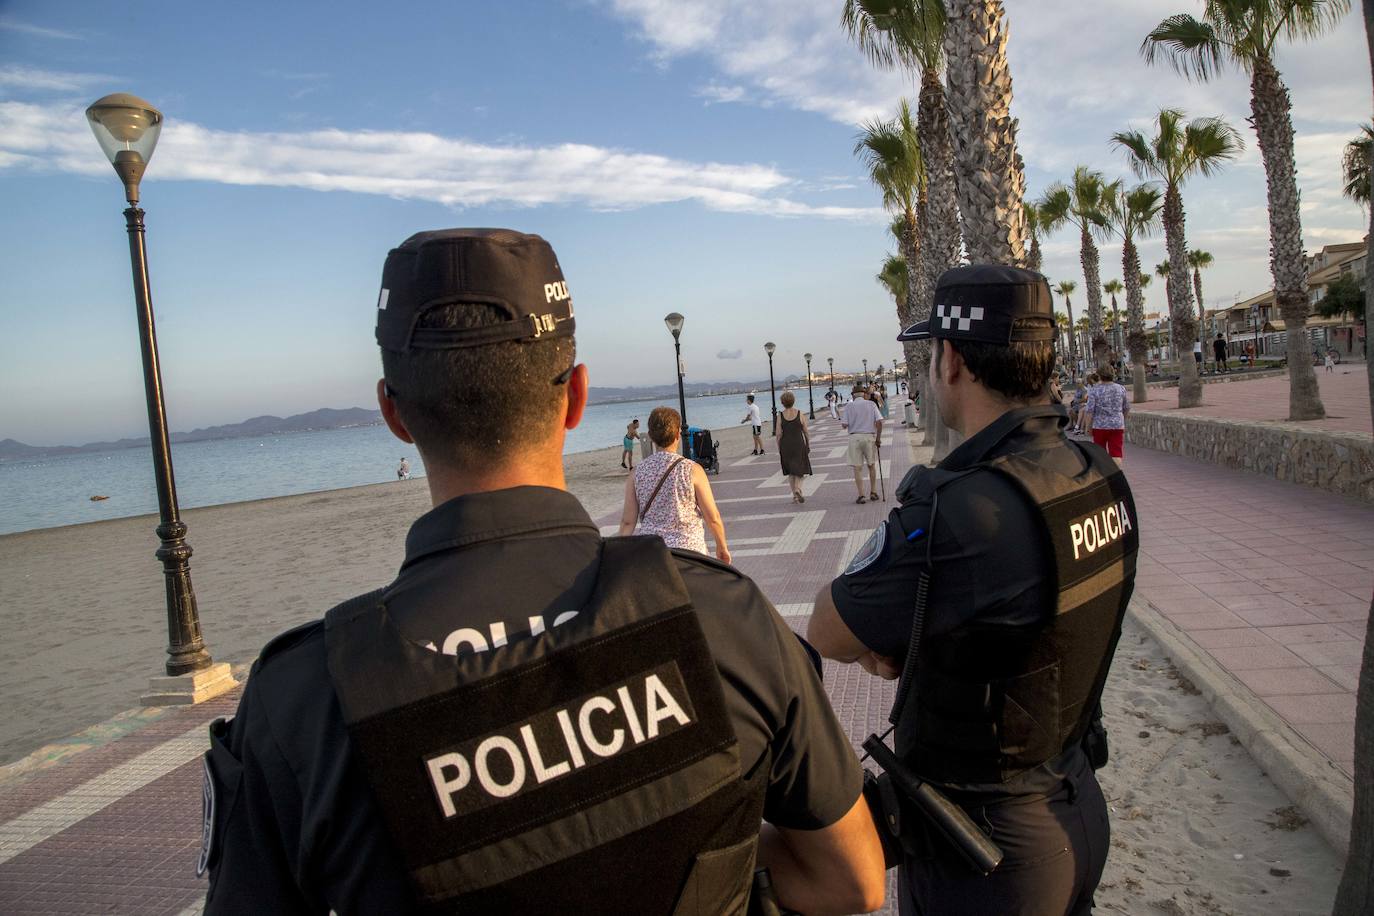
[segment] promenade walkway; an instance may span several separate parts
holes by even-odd
[[[1132,406],[1137,410],[1175,412],[1185,415],[1234,420],[1287,422],[1289,399],[1289,378],[1285,375],[1236,381],[1245,374],[1232,372],[1230,383],[1204,384],[1202,405],[1180,411],[1177,405],[1177,387],[1150,387],[1148,401]],[[1322,420],[1299,421],[1300,425],[1333,432],[1371,433],[1371,417],[1366,365],[1362,363],[1337,365],[1331,374],[1316,366],[1317,381],[1327,416]]]
[[[1129,450],[1127,470],[1141,510],[1142,553],[1137,595],[1164,616],[1193,645],[1261,699],[1336,766],[1349,771],[1352,755],[1353,697],[1374,570],[1374,531],[1367,506],[1298,487],[1155,452]],[[232,714],[238,692],[200,706],[168,711],[127,735],[34,773],[0,782],[0,913],[132,912],[175,915],[197,913],[205,884],[192,871],[200,839],[200,761],[205,725],[215,716]],[[803,629],[817,589],[837,574],[893,505],[895,483],[912,463],[929,457],[905,434],[887,435],[882,461],[888,501],[856,505],[851,472],[844,462],[845,436],[838,424],[820,417],[813,426],[813,476],[805,480],[806,503],[793,504],[771,447],[767,456],[727,455],[712,487],[725,518],[736,565],[758,582],[791,625]],[[893,685],[865,675],[858,667],[826,664],[826,686],[838,714],[854,742],[885,726]],[[1250,761],[1216,764],[1229,777]],[[614,514],[597,520],[613,532]],[[1262,780],[1258,770],[1246,770],[1245,780]],[[1131,741],[1135,726],[1124,726],[1123,741]]]

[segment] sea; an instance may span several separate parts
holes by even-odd
[[[172,457],[180,506],[184,509],[393,481],[402,456],[409,460],[413,477],[424,476],[424,464],[415,448],[394,438],[384,425],[172,444]],[[145,446],[28,461],[0,462],[0,534],[156,513],[158,509],[150,452]],[[565,454],[620,445],[628,421],[639,417],[643,434],[647,432],[648,413],[656,406],[678,406],[676,401],[648,400],[589,405],[579,426],[567,435]],[[747,410],[744,394],[687,398],[688,425],[715,430],[737,426]],[[766,390],[757,395],[763,415],[769,414],[769,396]],[[804,406],[806,393],[798,392]],[[824,389],[816,389],[818,402]],[[94,502],[92,496],[109,497]]]

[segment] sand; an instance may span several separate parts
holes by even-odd
[[[1100,912],[1185,914],[1328,913],[1340,875],[1338,859],[1215,717],[1201,696],[1177,674],[1159,646],[1138,627],[1128,622],[1105,695],[1113,758],[1100,777],[1113,809],[1113,848],[1098,900]],[[0,536],[0,763],[10,762],[43,744],[106,720],[135,705],[149,675],[159,673],[165,654],[165,612],[153,517],[142,517]],[[430,507],[426,483],[414,480],[193,510],[184,514],[195,553],[192,568],[206,639],[216,659],[247,665],[267,639],[290,626],[316,618],[333,603],[391,580],[403,555],[403,539],[410,522]],[[625,475],[617,447],[568,457],[568,484],[596,519],[621,505]],[[741,427],[717,433],[725,448],[735,455],[748,450],[748,429]]]

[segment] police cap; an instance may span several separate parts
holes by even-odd
[[[1046,278],[1037,272],[999,265],[969,265],[946,270],[937,281],[931,317],[908,327],[896,338],[900,341],[927,340],[933,338],[976,341],[1005,345],[1015,341],[1053,340],[1056,332],[1051,294]],[[1049,321],[1045,327],[1013,329],[1015,319],[1041,317]]]
[[[572,302],[554,250],[542,237],[506,229],[458,228],[416,233],[390,252],[385,263],[377,308],[376,339],[381,348],[392,351],[457,349],[506,341],[530,340],[573,335],[575,326]],[[416,327],[421,316],[432,308],[457,303],[491,305],[504,312],[506,319],[495,324],[471,328],[442,329]]]

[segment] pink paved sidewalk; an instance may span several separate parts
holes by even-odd
[[[1203,385],[1203,405],[1181,411],[1177,408],[1177,388],[1151,387],[1148,401],[1132,406],[1136,410],[1181,412],[1186,415],[1226,419],[1287,422],[1289,389],[1289,379],[1286,375]],[[1371,417],[1366,364],[1358,363],[1337,365],[1333,373],[1327,373],[1320,365],[1316,370],[1320,394],[1328,417],[1321,420],[1301,421],[1301,425],[1336,432],[1371,433]]]

